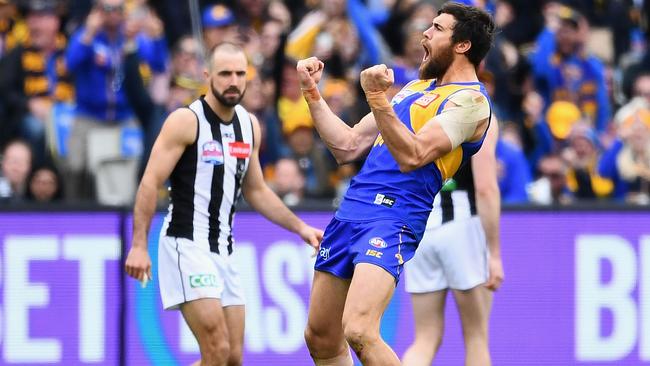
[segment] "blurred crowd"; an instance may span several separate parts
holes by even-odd
[[[17,202],[90,201],[113,205],[131,204],[152,144],[167,114],[206,93],[203,54],[223,40],[243,45],[249,58],[248,85],[242,104],[262,123],[261,160],[267,180],[289,206],[311,199],[324,199],[336,205],[360,164],[338,166],[317,136],[298,84],[295,69],[296,60],[313,55],[325,61],[325,75],[319,87],[325,100],[344,121],[354,124],[369,111],[358,82],[361,69],[382,62],[395,69],[394,93],[417,76],[423,55],[422,32],[429,27],[443,0],[233,0],[229,1],[125,0],[0,0],[0,204]],[[647,49],[650,0],[575,0],[571,1],[467,0],[461,2],[482,7],[491,13],[500,29],[494,46],[478,73],[492,96],[493,115],[502,127],[497,151],[503,203],[567,204],[578,201],[604,200],[650,205],[650,54]],[[163,203],[168,194],[162,190],[159,197]]]

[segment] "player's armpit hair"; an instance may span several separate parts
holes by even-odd
[[[433,119],[440,125],[449,138],[454,149],[474,135],[479,122],[490,117],[490,107],[486,97],[483,95],[471,90],[462,90],[451,95],[448,100],[456,105],[447,108]]]

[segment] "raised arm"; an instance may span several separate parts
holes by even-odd
[[[502,263],[500,245],[500,210],[501,200],[497,177],[496,145],[498,137],[498,124],[496,120],[493,120],[489,127],[487,135],[481,148],[477,154],[472,157],[472,163],[477,209],[485,234],[490,254],[489,267],[489,277],[486,287],[494,291],[499,288],[504,278],[504,273]]]
[[[449,99],[442,113],[434,117],[428,122],[416,133],[411,132],[398,118],[386,97],[385,92],[393,84],[393,71],[382,64],[364,70],[361,74],[361,83],[378,128],[387,147],[398,164],[402,172],[408,172],[424,166],[445,155],[464,142],[479,140],[487,128],[490,114],[490,109],[488,101],[480,92],[472,90],[462,90],[453,94]]]
[[[147,249],[147,238],[151,220],[155,212],[158,190],[170,175],[187,146],[193,143],[197,136],[197,126],[198,122],[193,112],[187,108],[181,108],[170,114],[165,122],[159,135],[155,142],[146,168],[138,189],[134,209],[134,221],[132,246],[128,255],[125,266],[126,272],[131,276],[139,280],[144,278],[145,272],[151,279],[151,263]]]
[[[268,186],[264,180],[259,158],[259,143],[253,146],[253,151],[250,158],[248,170],[244,179],[242,190],[245,199],[255,210],[274,223],[286,229],[299,235],[308,244],[318,251],[323,234],[323,231],[309,226],[295,215]],[[259,124],[256,117],[251,114],[250,116],[253,123],[254,141],[261,141],[261,132]]]
[[[317,85],[322,75],[324,64],[315,57],[312,57],[298,62],[297,67],[298,74],[303,94],[308,104],[314,124],[320,136],[339,164],[350,162],[365,156],[374,142],[379,132],[372,114],[365,115],[358,124],[351,127],[333,113],[325,101],[321,98]]]

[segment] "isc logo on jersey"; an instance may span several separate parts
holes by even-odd
[[[374,237],[369,240],[369,244],[376,248],[378,248],[382,249],[387,247],[387,244],[382,238],[378,237]]]
[[[222,165],[224,162],[224,157],[222,145],[217,141],[212,140],[205,143],[202,145],[201,159],[203,162],[208,163],[215,165]]]

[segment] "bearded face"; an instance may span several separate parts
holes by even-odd
[[[441,47],[432,54],[425,46],[425,55],[419,69],[419,79],[440,79],[446,72],[448,70],[454,59],[453,47],[451,46]]]
[[[423,38],[420,43],[424,49],[424,55],[419,70],[419,75],[420,79],[439,79],[443,77],[453,62],[455,57],[454,46],[452,39],[454,26],[456,22],[454,17],[449,14],[443,13],[434,18],[431,26],[423,32]]]
[[[245,88],[241,92],[237,86],[230,86],[220,93],[215,86],[213,81],[211,84],[211,92],[220,103],[225,106],[229,107],[233,107],[240,103],[245,93]]]

